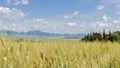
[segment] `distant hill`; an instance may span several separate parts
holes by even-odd
[[[65,38],[81,38],[85,36],[85,34],[58,34],[52,33],[44,32],[37,30],[25,32],[18,32],[6,30],[2,31],[0,31],[1,34],[5,34],[9,36],[15,36],[13,35],[20,36],[25,36],[38,37],[52,37]]]

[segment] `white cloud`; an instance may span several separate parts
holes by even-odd
[[[6,3],[9,4],[20,5],[21,4],[25,5],[29,4],[29,0],[6,0]]]
[[[78,15],[80,11],[73,11],[75,12],[71,14],[74,16]]]
[[[104,27],[108,27],[109,25],[110,24],[106,23],[100,21],[96,21],[95,23],[94,21],[92,25],[95,27],[99,28]],[[92,29],[93,29],[93,28],[92,27]]]
[[[107,21],[111,19],[112,18],[106,15],[102,15],[104,16],[102,17],[104,21]]]
[[[13,4],[15,5],[24,4],[25,5],[29,3],[29,1],[27,0],[20,0],[18,1],[17,1]]]
[[[120,5],[115,6],[118,8],[120,8]]]
[[[33,18],[33,20],[31,21],[36,22],[43,22],[45,20],[42,18]]]
[[[70,26],[75,26],[78,25],[74,22],[68,22],[67,25]]]
[[[95,21],[97,22],[92,22],[92,27],[96,27],[99,28],[99,27],[103,27],[107,26],[107,24],[100,21]]]
[[[72,17],[70,16],[64,16],[64,19],[68,19]]]
[[[98,25],[101,27],[105,27],[110,26],[106,23],[99,23]]]
[[[13,26],[15,29],[16,25],[17,24],[12,24],[12,28]]]
[[[28,4],[29,2],[29,0],[22,0],[22,4]]]
[[[66,14],[64,17],[64,19],[69,19],[73,18],[78,15],[79,15],[79,12],[81,11],[74,11],[71,15],[67,16]]]
[[[115,4],[119,4],[120,2],[120,0],[101,0],[102,3],[109,4],[110,5]]]
[[[120,15],[120,12],[116,12],[116,14]]]
[[[80,28],[84,28],[84,25],[82,24],[80,24]]]
[[[11,0],[6,0],[6,3],[9,4],[11,3]]]
[[[99,5],[98,7],[97,5],[97,10],[102,10],[106,7],[103,5]]]
[[[93,27],[97,27],[96,22],[91,22],[91,26]]]
[[[120,22],[120,21],[116,20],[113,20],[114,25],[115,24],[119,24]]]
[[[5,27],[4,25],[3,30],[8,30],[9,29],[6,25]]]
[[[0,7],[0,17],[5,18],[13,19],[17,19],[25,17],[25,14],[21,11],[17,9],[13,8],[9,9],[11,8],[4,7]]]
[[[38,26],[36,25],[32,25],[32,29],[34,30],[38,30]]]
[[[46,23],[44,24],[50,23],[43,18],[34,18],[33,17],[32,22],[37,23]]]
[[[21,4],[21,1],[17,1],[12,4],[17,5]]]

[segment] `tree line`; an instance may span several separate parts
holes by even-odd
[[[109,31],[108,35],[105,31],[105,30],[104,28],[102,34],[101,32],[99,33],[95,32],[97,33],[89,33],[81,39],[84,41],[109,41],[113,42],[116,41],[120,41],[120,31],[118,31],[111,33],[111,31]]]

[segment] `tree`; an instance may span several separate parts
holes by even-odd
[[[106,36],[105,29],[103,29],[103,40],[106,40]]]

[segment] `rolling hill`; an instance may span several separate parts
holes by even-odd
[[[64,38],[81,38],[85,36],[85,34],[58,34],[52,33],[44,32],[37,30],[25,32],[18,32],[14,31],[4,30],[5,31],[0,31],[1,34],[6,34],[8,36],[15,36],[13,35],[20,36],[24,36],[37,37],[51,37]]]

